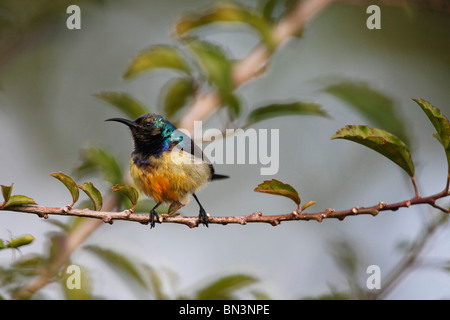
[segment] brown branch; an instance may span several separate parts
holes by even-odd
[[[320,222],[326,219],[334,218],[342,220],[348,216],[353,216],[367,214],[375,216],[382,211],[395,211],[401,208],[406,208],[414,205],[427,204],[448,213],[450,210],[443,208],[435,203],[438,199],[446,197],[449,193],[445,190],[427,197],[416,196],[412,199],[390,204],[382,202],[369,207],[355,207],[346,210],[336,211],[333,209],[327,209],[323,211],[314,213],[303,213],[298,210],[289,213],[276,215],[263,215],[260,211],[246,216],[215,217],[208,215],[208,220],[209,224],[239,224],[244,225],[248,223],[267,223],[276,226],[283,221],[310,220],[314,220]],[[106,223],[112,224],[114,220],[121,220],[139,222],[145,224],[149,223],[149,214],[135,214],[128,210],[120,212],[96,211],[85,209],[73,209],[69,207],[22,206],[15,206],[6,208],[0,210],[4,210],[36,214],[40,217],[46,218],[50,215],[77,216],[99,219]],[[199,224],[198,217],[187,217],[179,214],[173,215],[160,215],[159,223],[174,223],[183,224],[191,228],[197,227]]]

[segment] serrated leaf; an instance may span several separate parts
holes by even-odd
[[[247,119],[247,125],[251,125],[257,122],[280,116],[299,115],[312,115],[327,116],[327,112],[322,109],[320,105],[314,103],[294,102],[292,103],[273,103],[265,106],[259,107],[251,111]]]
[[[252,8],[245,7],[236,3],[226,2],[221,2],[202,12],[183,15],[176,23],[174,31],[175,35],[181,37],[193,30],[200,27],[214,23],[241,23],[249,26],[255,30],[259,35],[261,39],[269,49],[273,50],[275,47],[275,43],[272,37],[272,31],[270,23],[267,22],[261,14]]]
[[[149,112],[149,109],[142,103],[130,95],[126,93],[120,92],[102,92],[94,96],[106,102],[115,107],[129,117],[129,118],[134,119],[140,116]]]
[[[284,196],[289,198],[295,202],[299,208],[301,201],[297,191],[290,185],[275,179],[270,180],[266,180],[262,183],[257,186],[254,190],[256,192],[267,193],[275,195]]]
[[[49,175],[57,179],[63,183],[67,188],[70,192],[72,197],[73,202],[71,205],[72,208],[77,201],[79,197],[79,189],[77,185],[73,179],[69,176],[60,171],[59,173],[52,173]]]
[[[91,200],[94,206],[94,210],[96,211],[100,211],[102,207],[102,196],[98,189],[94,186],[92,182],[86,182],[83,184],[78,185],[78,187],[86,193],[86,194]]]
[[[125,196],[129,199],[134,209],[134,208],[137,203],[139,198],[139,194],[137,190],[133,187],[128,185],[118,184],[112,187],[112,192],[119,192]]]
[[[412,177],[414,176],[414,165],[412,161],[410,152],[406,144],[394,135],[384,130],[362,125],[348,125],[340,129],[330,139],[344,139],[356,142],[376,151],[389,159],[395,163],[403,169]]]
[[[10,198],[14,183],[12,183],[11,186],[9,186],[1,185],[2,193],[5,203]]]
[[[188,74],[190,73],[190,69],[187,63],[180,53],[179,50],[174,47],[166,45],[156,45],[142,51],[134,58],[128,67],[123,77],[127,79],[134,77],[144,72],[160,68],[166,68],[181,72]]]
[[[251,285],[259,281],[252,276],[241,274],[235,274],[233,275],[225,276],[218,279],[219,280],[214,281],[203,288],[197,291],[196,295],[195,300],[228,300],[237,298],[232,294],[238,290]]]
[[[192,78],[188,77],[181,78],[176,78],[169,81],[166,85],[162,91],[164,95],[164,98],[162,104],[164,113],[169,120],[173,119],[177,112],[183,108],[186,104],[190,97],[192,97],[195,91],[195,82]]]
[[[365,82],[358,82],[344,81],[339,83],[330,85],[323,90],[346,103],[363,116],[370,121],[372,125],[392,133],[407,143],[409,139],[406,132],[403,119],[398,116],[395,110],[395,105],[394,100],[385,94],[377,90],[370,88]]]
[[[121,167],[118,163],[116,159],[109,151],[99,147],[91,146],[80,151],[81,164],[74,170],[74,174],[81,176],[87,175],[93,173],[102,172],[105,180],[109,182],[113,185],[117,184],[121,182],[123,176]]]
[[[94,254],[101,259],[110,267],[121,275],[126,277],[142,287],[146,288],[148,287],[147,283],[138,268],[136,268],[136,263],[124,255],[109,249],[105,249],[94,245],[90,245],[82,248]]]
[[[428,101],[421,99],[411,99],[414,101],[420,106],[427,116],[435,128],[437,133],[433,135],[441,144],[444,148],[446,155],[449,169],[450,167],[450,123],[448,119],[442,114],[440,110],[432,105]]]
[[[32,205],[37,205],[37,204],[32,198],[22,195],[14,195],[9,197],[8,201],[7,201],[3,204],[2,208],[12,207],[13,206]]]

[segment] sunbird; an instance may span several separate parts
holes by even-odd
[[[200,187],[212,180],[228,178],[228,176],[216,174],[213,166],[200,149],[187,135],[183,133],[161,115],[149,113],[132,120],[121,118],[111,118],[104,121],[115,121],[125,124],[130,128],[134,142],[134,148],[130,160],[130,173],[137,187],[144,193],[155,200],[156,204],[150,211],[149,220],[151,229],[155,226],[155,221],[159,221],[159,217],[155,210],[163,203],[170,203],[174,202],[187,203],[191,194],[200,207],[198,222],[208,226],[208,218],[206,212],[195,193]]]

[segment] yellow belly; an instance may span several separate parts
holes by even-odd
[[[178,201],[184,203],[188,201],[189,195],[193,193],[203,185],[210,180],[211,172],[208,164],[204,162],[198,163],[193,163],[190,161],[182,161],[193,157],[189,153],[183,152],[176,154],[172,152],[166,152],[158,158],[152,157],[148,158],[149,164],[136,164],[132,158],[130,161],[130,169],[131,175],[137,187],[144,193],[158,202],[169,202]]]

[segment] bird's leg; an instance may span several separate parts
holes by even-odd
[[[157,209],[160,204],[161,206],[161,202],[158,202],[150,211],[149,220],[150,224],[150,228],[154,228],[155,226],[155,220],[159,222],[159,217],[157,213],[156,214],[156,209]]]
[[[201,204],[200,203],[196,195],[194,193],[193,196],[194,198],[198,204],[200,208],[199,213],[199,223],[203,223],[207,228],[208,226],[208,218],[205,210]]]

